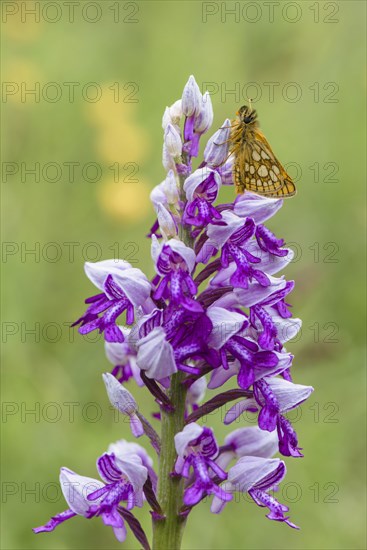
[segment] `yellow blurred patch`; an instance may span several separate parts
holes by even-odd
[[[34,104],[34,100],[24,100],[27,97],[26,90],[35,90],[35,82],[41,83],[42,79],[42,73],[38,66],[28,60],[21,58],[12,57],[4,64],[3,71],[3,101],[27,105]]]
[[[38,38],[42,30],[43,23],[42,18],[37,16],[40,21],[36,21],[36,16],[26,12],[27,4],[30,10],[32,7],[32,2],[15,1],[4,3],[2,13],[2,30],[4,38],[17,42],[30,42]],[[33,7],[33,9],[40,10],[42,4],[33,2]],[[36,8],[35,4],[39,4]]]
[[[98,130],[96,137],[96,145],[97,151],[101,159],[109,163],[114,163],[139,162],[147,158],[149,143],[147,135],[144,129],[137,124],[135,120],[137,109],[137,103],[124,102],[124,98],[127,102],[127,92],[124,88],[124,83],[107,83],[102,86],[102,93],[99,101],[88,105],[87,110],[87,117]]]
[[[112,179],[104,180],[98,188],[98,196],[99,202],[103,210],[108,216],[113,218],[122,224],[134,222],[139,222],[144,219],[152,208],[152,206],[149,198],[150,190],[149,186],[139,178],[138,183],[122,182],[117,183]]]
[[[117,162],[124,163],[132,161],[139,162],[147,156],[146,152],[147,142],[146,135],[139,127],[132,125],[123,125],[123,123],[102,129],[97,137],[97,147],[99,155],[102,159],[109,163]]]

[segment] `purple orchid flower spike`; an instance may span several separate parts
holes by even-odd
[[[59,481],[69,507],[34,532],[51,531],[59,524],[77,515],[87,518],[101,517],[104,524],[111,526],[118,540],[124,541],[129,526],[143,550],[152,548],[135,514],[135,507],[148,506],[153,520],[153,550],[172,548],[179,550],[188,514],[195,513],[195,506],[210,496],[212,512],[219,513],[237,493],[246,493],[258,506],[268,508],[267,518],[296,527],[289,519],[287,508],[272,495],[286,474],[285,462],[273,456],[277,453],[289,458],[302,457],[297,435],[286,413],[299,406],[311,395],[313,387],[293,383],[293,354],[286,348],[301,330],[301,320],[293,316],[289,297],[295,285],[283,275],[295,254],[266,224],[284,204],[282,199],[262,196],[247,191],[225,204],[218,203],[223,185],[234,187],[233,175],[236,158],[232,146],[236,124],[227,118],[221,126],[216,124],[200,157],[203,135],[209,131],[214,121],[213,105],[208,92],[202,93],[194,77],[190,76],[180,97],[165,109],[162,119],[163,137],[162,161],[164,173],[150,195],[156,219],[149,232],[154,272],[149,277],[123,260],[109,260],[85,264],[86,275],[100,292],[86,300],[87,310],[75,323],[81,335],[96,330],[103,334],[106,355],[113,372],[102,374],[110,403],[128,419],[133,437],[145,436],[157,455],[157,469],[143,446],[123,440],[110,444],[96,463],[101,480],[80,476],[63,467]],[[222,416],[223,430],[236,421],[236,430],[227,432],[219,445],[213,429],[205,425],[208,417],[223,407],[227,408]],[[138,402],[129,390],[137,387],[145,408],[152,400],[151,423],[142,415]],[[254,417],[256,426],[246,426],[247,414]]]

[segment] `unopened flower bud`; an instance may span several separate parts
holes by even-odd
[[[182,115],[182,103],[181,99],[175,102],[174,104],[169,107],[166,107],[162,120],[162,126],[164,131],[169,123],[170,123],[179,128],[180,122]]]
[[[228,155],[228,147],[229,149],[228,141],[230,136],[231,126],[230,120],[226,119],[223,124],[223,125],[209,140],[204,151],[204,159],[207,164],[211,166],[219,166],[224,163]]]
[[[187,83],[184,88],[182,98],[182,111],[185,116],[188,117],[192,115],[198,111],[201,105],[202,95],[194,77],[191,75]]]
[[[157,217],[160,229],[165,240],[177,236],[177,228],[171,213],[168,211],[162,203],[158,203],[156,206]]]
[[[165,145],[168,152],[174,159],[180,156],[182,151],[182,143],[181,138],[179,134],[175,128],[171,123],[168,123],[166,129],[165,128],[164,141]]]
[[[211,126],[213,122],[213,109],[211,100],[208,90],[204,95],[201,102],[201,106],[200,110],[198,114],[195,118],[194,127],[196,133],[206,133]]]
[[[164,192],[166,197],[169,204],[176,204],[179,199],[179,195],[178,186],[175,174],[173,170],[169,170],[169,171],[166,178],[164,182]]]
[[[130,426],[133,434],[137,437],[141,436],[144,432],[144,430],[141,422],[137,415],[138,407],[134,398],[130,392],[124,388],[122,384],[110,373],[104,373],[103,378],[109,399],[113,407],[123,414],[130,417]]]

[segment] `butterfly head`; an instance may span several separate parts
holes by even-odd
[[[255,122],[257,118],[257,115],[256,111],[246,105],[244,105],[238,110],[237,114],[241,122],[245,124],[251,124]]]

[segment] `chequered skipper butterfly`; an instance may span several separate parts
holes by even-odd
[[[267,140],[260,130],[258,124],[256,111],[245,105],[241,107],[237,113],[237,118],[232,121],[231,135],[229,140],[230,146],[229,152],[234,155],[233,176],[237,194],[243,193],[247,190],[269,197],[278,197],[287,198],[296,194],[296,189],[292,180],[274,154]]]

